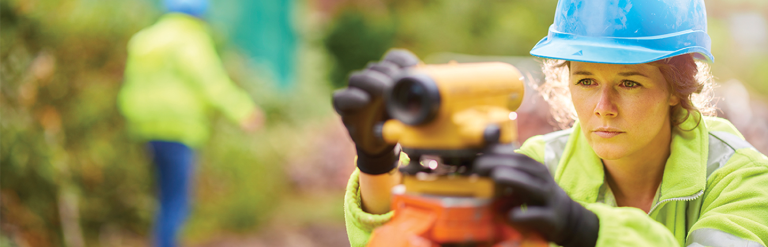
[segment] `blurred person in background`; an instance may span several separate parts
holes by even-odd
[[[548,35],[531,49],[531,54],[545,59],[543,65],[546,81],[540,89],[560,121],[573,124],[571,128],[528,139],[518,150],[506,145],[497,146],[482,155],[474,164],[475,173],[493,178],[498,186],[512,189],[513,196],[527,203],[527,208],[513,207],[502,213],[512,222],[538,231],[549,241],[561,246],[765,246],[768,240],[768,157],[754,149],[728,120],[715,117],[710,95],[712,82],[707,63],[714,63],[703,0],[628,2],[613,2],[574,0],[560,0]],[[344,205],[348,236],[353,247],[367,244],[373,230],[389,221],[393,215],[390,208],[391,188],[400,183],[400,174],[397,169],[400,152],[392,145],[385,144],[364,150],[357,144],[357,169],[348,182]],[[374,136],[358,128],[365,119],[389,120],[384,110],[371,107],[381,94],[381,88],[391,85],[401,71],[417,64],[418,58],[406,51],[396,50],[386,54],[383,60],[349,77],[349,87],[333,93],[333,103],[354,142],[364,135]]]
[[[210,113],[213,108],[220,110],[227,118],[240,124],[243,129],[250,132],[260,128],[263,123],[263,114],[246,92],[236,86],[229,78],[218,56],[206,24],[202,17],[208,6],[207,0],[165,0],[166,14],[155,24],[135,34],[128,44],[128,59],[125,71],[125,80],[118,97],[119,108],[126,119],[129,131],[140,140],[147,142],[157,174],[160,207],[156,217],[154,229],[155,245],[165,247],[176,246],[176,237],[188,214],[195,149],[204,144],[208,138],[211,126]]]

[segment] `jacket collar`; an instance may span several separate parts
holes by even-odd
[[[664,170],[660,191],[659,200],[663,201],[667,199],[692,196],[704,190],[706,181],[706,165],[708,154],[708,131],[705,123],[699,114],[695,112],[687,120],[678,127],[673,127],[671,142],[671,151]],[[555,174],[555,178],[563,189],[576,201],[587,202],[595,202],[599,195],[600,188],[605,181],[604,169],[601,161],[589,144],[583,134],[578,121],[573,127],[573,131],[569,139]]]

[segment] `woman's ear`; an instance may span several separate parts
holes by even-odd
[[[677,95],[673,94],[670,95],[669,105],[672,106],[676,106],[680,104],[680,99]]]

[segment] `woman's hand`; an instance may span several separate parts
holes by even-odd
[[[358,157],[357,164],[361,172],[372,175],[383,174],[389,172],[396,167],[398,155],[394,150],[395,145],[388,144],[376,136],[375,131],[376,125],[389,119],[383,100],[383,95],[386,88],[392,85],[404,68],[415,66],[419,61],[417,57],[406,50],[393,49],[389,51],[381,62],[369,64],[366,69],[352,74],[349,78],[349,87],[334,92],[333,99],[334,108],[341,117],[343,122],[356,146]]]
[[[522,202],[524,206],[515,206],[508,211],[508,217],[511,222],[534,229],[543,235],[547,240],[562,246],[595,246],[599,227],[598,219],[596,215],[571,199],[554,180],[546,166],[524,155],[515,153],[514,145],[496,145],[478,159],[474,165],[474,171],[481,175],[491,177],[502,191],[507,191],[509,196],[518,202]]]
[[[350,75],[348,87],[334,92],[333,99],[333,107],[341,117],[343,122],[355,144],[358,156],[357,165],[360,171],[359,181],[362,209],[366,212],[374,214],[382,214],[390,211],[391,191],[392,187],[400,183],[400,175],[396,169],[399,157],[399,150],[395,150],[395,146],[385,143],[375,135],[375,126],[391,118],[386,112],[383,97],[384,89],[392,85],[403,69],[414,66],[419,63],[419,59],[407,50],[390,50],[381,62],[370,64],[365,70]]]

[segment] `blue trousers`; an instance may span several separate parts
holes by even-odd
[[[159,197],[160,207],[156,217],[154,228],[154,244],[158,247],[172,247],[176,246],[176,237],[188,214],[191,182],[193,171],[193,159],[194,153],[192,149],[182,143],[162,141],[149,141],[148,146],[152,155],[152,159],[157,172],[157,183],[159,187]]]

